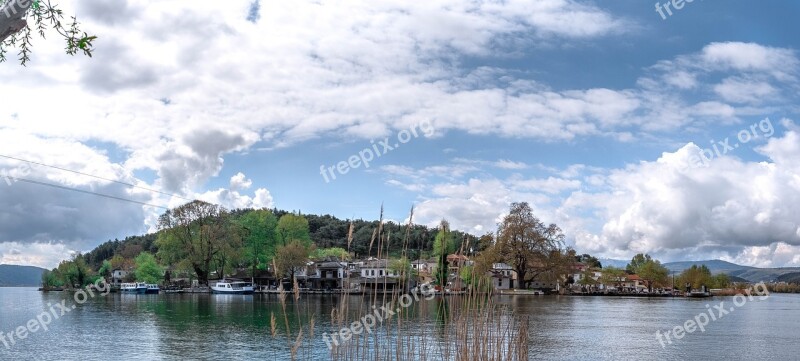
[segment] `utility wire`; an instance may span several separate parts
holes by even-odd
[[[107,181],[132,187],[172,197],[178,198],[189,201],[193,201],[196,199],[192,199],[177,195],[139,186],[129,183],[82,172],[60,167],[46,164],[24,159],[14,157],[6,155],[0,154],[0,157],[28,163],[60,170]]]
[[[107,198],[123,201],[134,203],[142,205],[164,209],[170,209],[167,207],[161,206],[129,199],[105,194],[88,191],[70,187],[63,186],[55,184],[37,181],[23,178],[8,176],[3,175],[2,178],[6,178],[33,184],[41,185],[46,186],[88,194],[94,195]]]

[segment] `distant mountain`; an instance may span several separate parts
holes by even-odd
[[[36,287],[41,285],[41,281],[42,275],[46,270],[42,268],[30,266],[4,265],[0,264],[0,287]]]
[[[603,267],[614,266],[612,267],[620,268],[624,269],[630,261],[630,260],[605,259],[599,259],[600,262]]]
[[[795,283],[800,283],[800,272],[793,272],[791,273],[784,274],[780,276],[775,279],[780,282]]]
[[[767,282],[778,281],[783,281],[790,282],[794,275],[795,280],[800,272],[800,267],[788,267],[786,268],[753,268],[745,270],[729,272],[729,275],[743,278],[753,282],[759,282],[763,281]]]
[[[704,265],[714,274],[722,273],[731,274],[735,272],[739,272],[754,269],[753,267],[743,266],[720,260],[706,260],[702,261],[689,261],[665,263],[664,266],[671,272],[679,273],[695,265],[699,266]]]
[[[751,282],[759,282],[763,281],[767,282],[776,281],[796,282],[800,281],[800,267],[772,268],[759,268],[739,265],[721,260],[707,260],[701,261],[674,262],[663,264],[667,269],[677,274],[694,265],[706,265],[711,271],[714,274],[724,273],[729,275],[732,281],[738,281],[745,280]]]

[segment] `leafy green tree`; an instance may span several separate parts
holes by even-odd
[[[42,288],[48,288],[63,287],[64,283],[56,269],[51,271],[47,271],[43,272],[42,277]]]
[[[243,231],[243,258],[246,259],[250,266],[254,276],[257,269],[266,270],[268,267],[269,260],[273,258],[276,251],[277,241],[276,230],[278,221],[274,214],[270,211],[266,209],[260,209],[246,213],[239,218],[238,222]]]
[[[683,271],[678,278],[679,278],[679,286],[689,283],[692,289],[699,289],[704,285],[709,288],[726,288],[730,285],[730,280],[728,276],[724,274],[713,276],[709,268],[705,265],[693,265],[693,266]]]
[[[328,257],[334,257],[340,260],[350,260],[351,256],[345,249],[337,247],[330,248],[318,248],[311,254],[310,258],[313,259],[320,260],[324,259]]]
[[[711,280],[711,288],[720,288],[718,289],[728,288],[730,285],[730,278],[727,274],[721,273],[718,274],[713,276]]]
[[[108,260],[104,260],[99,270],[98,271],[98,275],[105,278],[110,278],[113,271],[113,269],[110,261]]]
[[[35,34],[44,39],[48,32],[55,31],[66,43],[65,52],[70,55],[74,55],[80,52],[87,56],[92,57],[93,42],[97,37],[82,31],[80,25],[74,17],[65,22],[63,11],[59,9],[49,0],[0,0],[0,62],[5,62],[8,49],[18,49],[19,60],[23,66],[30,60],[32,41]]]
[[[631,261],[626,267],[626,270],[631,273],[637,273],[636,270],[647,262],[652,261],[652,258],[647,254],[641,254],[641,253],[634,256]]]
[[[85,261],[84,257],[79,253],[74,256],[72,260],[66,261],[62,261],[59,265],[57,269],[67,287],[73,287],[77,288],[82,287],[90,283],[92,274],[92,272]]]
[[[434,279],[436,284],[443,286],[447,284],[449,265],[447,260],[447,256],[455,251],[455,244],[450,229],[449,223],[443,219],[440,223],[439,230],[435,238],[433,248],[433,254],[437,259],[437,264],[434,271]]]
[[[292,214],[286,214],[281,216],[276,227],[276,232],[279,240],[283,246],[287,246],[291,242],[296,240],[307,246],[311,245],[311,241],[309,229],[309,223],[304,216]]]
[[[166,262],[176,263],[186,259],[195,272],[199,281],[203,284],[208,284],[209,276],[213,267],[223,264],[223,270],[228,258],[223,253],[234,249],[231,244],[240,241],[241,231],[231,220],[230,213],[222,207],[201,201],[194,201],[168,211],[159,218],[159,233],[156,242],[159,257]]]
[[[404,282],[413,279],[415,276],[415,272],[412,267],[411,263],[407,257],[402,257],[398,259],[391,260],[389,264],[388,269],[398,275],[400,280]]]
[[[648,254],[637,254],[627,266],[627,270],[638,275],[647,284],[648,290],[651,293],[654,285],[666,285],[669,273],[669,271],[658,261],[652,259]]]
[[[136,269],[135,272],[135,276],[138,281],[153,284],[157,284],[163,279],[164,271],[162,267],[158,263],[156,259],[151,253],[143,252],[135,258]]]

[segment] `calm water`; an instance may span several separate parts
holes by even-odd
[[[530,319],[529,358],[547,360],[662,360],[717,359],[795,360],[799,358],[800,296],[772,294],[767,300],[753,300],[735,308],[731,297],[698,300],[584,297],[498,297],[497,302]],[[282,315],[277,297],[265,295],[245,296],[210,295],[111,295],[93,298],[50,323],[48,331],[38,330],[8,348],[0,341],[0,360],[239,360],[286,359],[286,338],[275,342],[270,335],[270,314]],[[74,304],[70,293],[41,293],[31,288],[0,288],[0,332],[9,333],[65,299],[68,307]],[[313,359],[326,360],[328,352],[320,333],[331,330],[330,311],[340,300],[338,296],[308,296],[298,305],[300,318],[315,316],[318,333],[312,341]],[[662,347],[654,334],[659,330],[664,332],[707,311],[706,305],[717,306],[721,300],[729,313],[716,321],[711,321],[704,332],[697,331]],[[435,308],[422,305],[414,309],[421,330],[436,329]],[[361,302],[360,297],[350,296],[352,306]],[[291,317],[289,323],[297,322],[297,317]]]

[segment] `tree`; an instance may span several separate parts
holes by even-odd
[[[601,279],[601,283],[605,285],[612,285],[616,288],[621,287],[621,283],[625,281],[626,271],[622,269],[611,266],[608,266],[602,270]]]
[[[113,270],[111,264],[111,262],[107,260],[104,260],[99,270],[98,269],[98,274],[102,277],[106,278],[110,278]]]
[[[159,247],[158,255],[162,260],[173,263],[185,260],[190,264],[201,283],[207,285],[210,273],[214,262],[220,263],[220,253],[230,248],[230,243],[240,238],[240,230],[232,226],[230,215],[223,207],[197,200],[167,211],[159,219],[159,233],[155,244]]]
[[[61,276],[55,268],[54,270],[50,271],[44,271],[42,274],[42,287],[46,289],[58,287],[62,287],[64,284]]]
[[[641,254],[641,253],[634,256],[631,261],[626,267],[626,270],[631,273],[637,273],[636,270],[647,262],[652,260],[650,256],[646,254]]]
[[[511,204],[510,211],[499,225],[498,230],[498,243],[502,257],[517,272],[519,282],[516,286],[520,289],[527,289],[527,283],[539,274],[548,273],[553,273],[554,267],[563,263],[560,258],[563,254],[560,250],[564,237],[559,227],[554,224],[547,226],[532,214],[532,210],[527,202],[515,203]]]
[[[437,263],[434,275],[435,283],[441,286],[447,285],[449,263],[448,265],[447,256],[455,251],[455,244],[450,231],[449,223],[443,219],[440,223],[439,230],[435,238],[433,248],[433,254],[437,259]]]
[[[704,265],[693,265],[693,266],[683,271],[679,276],[679,284],[682,285],[689,283],[692,289],[698,289],[704,286],[717,288],[713,279],[710,269]],[[724,278],[719,280],[724,281]]]
[[[69,287],[82,287],[90,283],[90,279],[92,275],[92,271],[86,263],[83,256],[78,252],[71,261],[62,261],[57,268],[58,273],[62,276],[64,283]]]
[[[669,272],[659,261],[652,259],[648,254],[637,254],[627,266],[627,271],[637,274],[640,278],[644,280],[648,287],[648,291],[652,292],[653,285],[658,284],[665,285],[667,281]]]
[[[602,268],[602,265],[600,261],[595,257],[588,254],[584,254],[579,257],[581,262],[582,262],[591,268]]]
[[[65,51],[69,55],[76,55],[79,51],[91,58],[93,49],[93,42],[97,37],[81,31],[80,25],[74,16],[68,23],[63,23],[63,11],[59,9],[48,0],[0,0],[0,62],[7,60],[5,55],[9,49],[19,48],[19,60],[23,66],[30,60],[32,41],[34,33],[44,39],[48,30],[53,30],[66,41]],[[29,24],[28,20],[32,21],[33,25]]]
[[[163,279],[164,271],[162,267],[158,264],[156,259],[151,253],[143,252],[136,257],[135,260],[136,267],[135,274],[136,279],[140,282],[143,282],[151,284],[157,284]]]
[[[598,281],[594,279],[594,271],[590,268],[588,268],[582,272],[581,278],[579,282],[580,285],[590,290],[590,291],[594,289],[594,288],[598,283]]]
[[[334,257],[340,260],[347,260],[352,259],[350,255],[345,249],[337,247],[330,248],[319,248],[314,251],[310,258],[317,260],[322,260],[329,257]]]
[[[276,249],[276,235],[277,219],[273,213],[266,209],[261,209],[249,212],[241,216],[238,220],[239,224],[244,231],[243,244],[244,248],[243,256],[250,264],[254,276],[257,269],[267,269],[269,260],[274,257]]]
[[[279,240],[283,246],[286,246],[293,241],[297,240],[307,246],[311,244],[311,240],[309,230],[309,224],[306,218],[300,215],[290,214],[281,215],[276,228],[276,232]]]
[[[295,240],[288,244],[289,245],[279,247],[276,253],[276,256],[273,261],[276,269],[275,270],[276,277],[279,275],[284,276],[288,275],[291,279],[295,279],[295,273],[298,268],[306,267],[311,249],[304,244],[300,240]]]
[[[711,284],[710,287],[713,288],[720,288],[718,289],[728,288],[730,285],[730,277],[726,274],[722,273],[713,276],[711,280]]]

